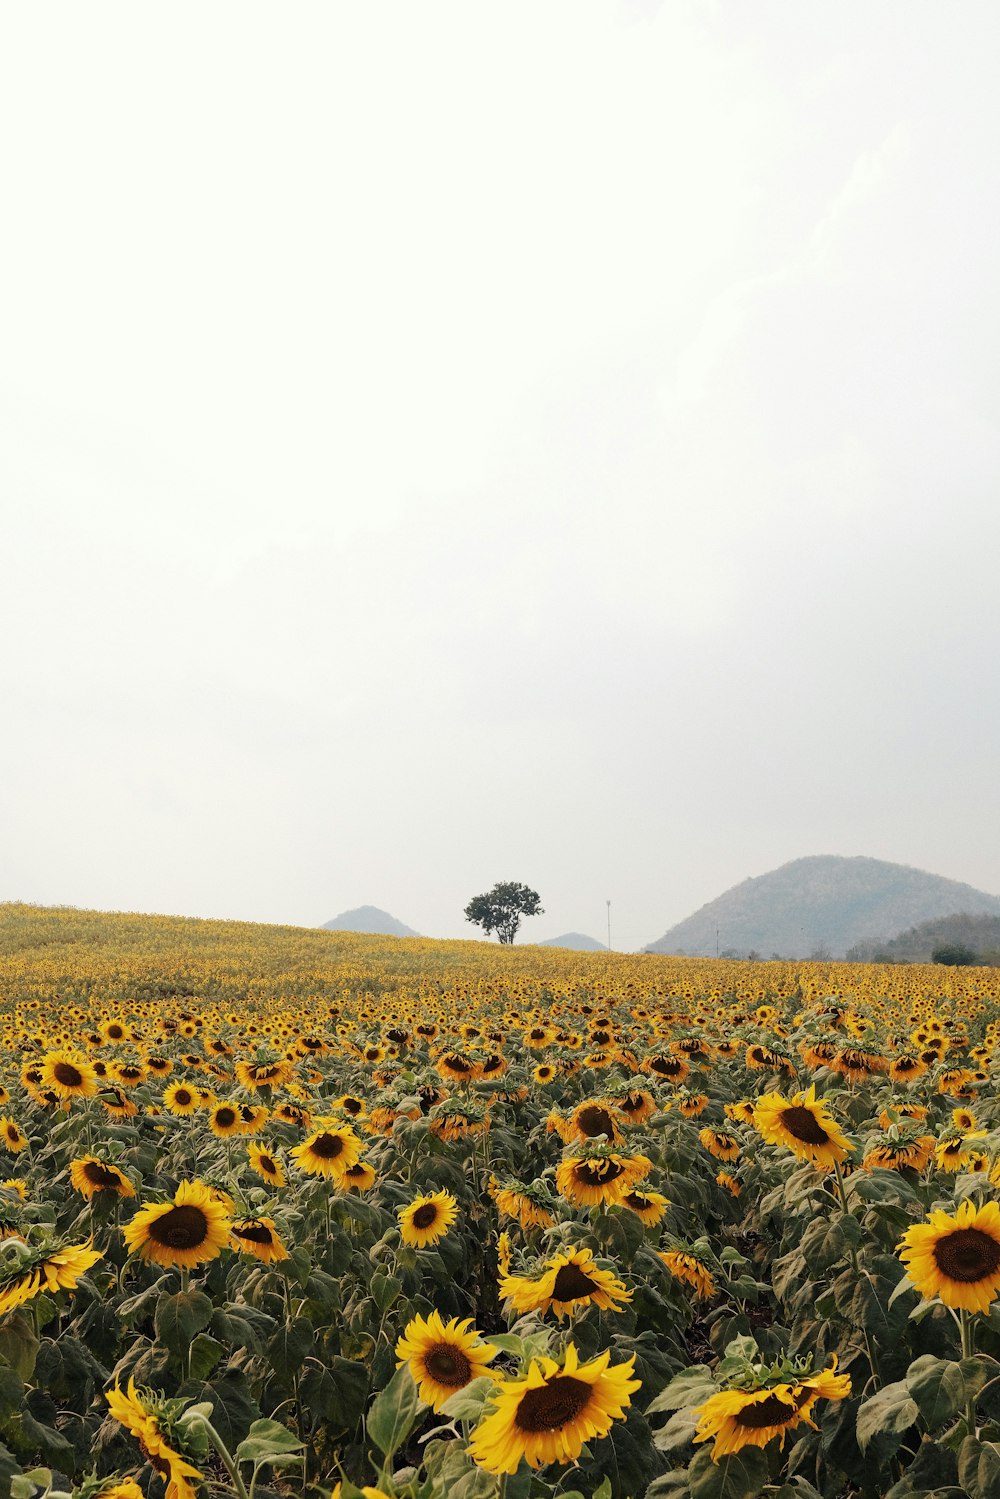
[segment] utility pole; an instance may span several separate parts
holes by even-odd
[[[608,941],[607,943],[609,952],[612,950],[611,945],[611,903],[610,899],[606,899],[607,915],[607,923]]]
[[[718,960],[719,954],[719,928],[717,924],[716,933],[716,956]]]

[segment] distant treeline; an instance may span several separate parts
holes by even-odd
[[[922,922],[888,940],[861,942],[847,950],[846,957],[849,962],[926,963],[934,961],[957,961],[942,955],[949,950],[964,950],[967,955],[960,961],[976,963],[981,966],[1000,966],[1000,915],[959,913]]]

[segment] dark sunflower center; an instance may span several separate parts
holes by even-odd
[[[672,1076],[681,1072],[685,1066],[680,1060],[658,1056],[653,1059],[650,1064],[652,1070],[664,1076]]]
[[[274,1160],[266,1155],[259,1156],[259,1163],[263,1170],[270,1173],[276,1173],[276,1168]]]
[[[497,1054],[491,1054],[486,1060],[483,1065],[483,1073],[488,1074],[502,1068],[505,1060]]]
[[[470,1064],[461,1056],[453,1055],[448,1057],[447,1062],[448,1068],[453,1071],[463,1073],[470,1071]]]
[[[773,1394],[769,1395],[762,1401],[755,1402],[746,1406],[734,1416],[735,1421],[744,1428],[753,1429],[785,1425],[794,1417],[798,1410],[808,1400],[808,1392],[804,1391],[793,1397],[790,1403]]]
[[[231,1126],[236,1122],[237,1116],[235,1110],[229,1107],[224,1107],[219,1110],[216,1115],[216,1122],[220,1127],[227,1128]]]
[[[607,1110],[596,1105],[589,1105],[577,1113],[577,1124],[582,1133],[589,1137],[600,1135],[612,1137],[614,1132],[614,1123],[610,1114]]]
[[[280,1068],[274,1064],[270,1066],[261,1066],[254,1068],[254,1080],[258,1082],[267,1082],[272,1080],[278,1075]]]
[[[425,1356],[424,1363],[429,1374],[439,1383],[460,1388],[470,1381],[472,1374],[471,1363],[461,1349],[443,1342],[431,1348]]]
[[[631,1192],[623,1199],[629,1207],[638,1212],[644,1211],[652,1205],[649,1200],[644,1194],[637,1192]]]
[[[644,1100],[641,1095],[636,1095],[630,1094],[621,1099],[619,1103],[619,1108],[626,1113],[631,1113],[640,1111],[644,1105]]]
[[[933,1255],[939,1271],[953,1281],[968,1283],[977,1283],[993,1276],[1000,1267],[1000,1244],[993,1237],[976,1228],[964,1228],[949,1234],[938,1242],[933,1249]]]
[[[578,1418],[586,1408],[591,1397],[592,1387],[585,1382],[567,1375],[560,1375],[548,1381],[544,1386],[526,1391],[518,1403],[514,1418],[516,1426],[522,1431],[530,1433],[558,1430]]]
[[[413,1226],[421,1230],[429,1228],[437,1219],[438,1211],[437,1205],[433,1203],[425,1203],[416,1209],[412,1218]]]
[[[121,1185],[119,1176],[113,1169],[96,1162],[87,1162],[84,1168],[84,1175],[89,1183],[98,1190],[117,1189]]]
[[[253,1243],[269,1245],[273,1243],[273,1236],[271,1230],[262,1223],[254,1221],[238,1225],[234,1225],[232,1231],[235,1236]]]
[[[54,1078],[62,1085],[68,1087],[79,1087],[83,1081],[83,1074],[71,1064],[62,1061],[55,1064],[53,1071]]]
[[[344,1143],[341,1137],[324,1132],[317,1136],[311,1147],[313,1153],[323,1159],[335,1159],[344,1151]]]
[[[185,1106],[192,1101],[192,1095],[187,1089],[178,1089],[174,1096],[175,1103],[181,1106]]]
[[[553,1301],[567,1301],[590,1296],[597,1288],[597,1283],[576,1264],[568,1264],[560,1267],[555,1278],[552,1294]]]
[[[107,1033],[109,1038],[114,1040],[121,1039],[125,1033],[119,1025],[109,1025]]]
[[[781,1111],[780,1119],[784,1128],[799,1141],[810,1145],[821,1146],[829,1143],[830,1137],[811,1110],[807,1106],[793,1105]]]
[[[608,1161],[595,1164],[583,1163],[577,1166],[574,1173],[577,1181],[586,1186],[595,1187],[614,1182],[622,1173],[624,1168],[615,1161]]]
[[[174,1207],[167,1213],[148,1225],[149,1236],[165,1247],[184,1250],[197,1248],[205,1242],[208,1230],[208,1219],[200,1207],[189,1204]]]

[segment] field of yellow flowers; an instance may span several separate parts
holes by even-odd
[[[0,909],[0,1490],[16,1499],[289,1499],[592,1499],[995,1499],[1000,1493],[1000,972],[806,963],[746,963],[365,937],[323,931],[9,906]]]

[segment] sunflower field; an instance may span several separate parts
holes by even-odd
[[[997,1499],[1000,1480],[1000,971],[824,963],[746,963],[355,936],[343,933],[6,905],[0,909],[0,1490],[23,1499],[548,1499]]]

